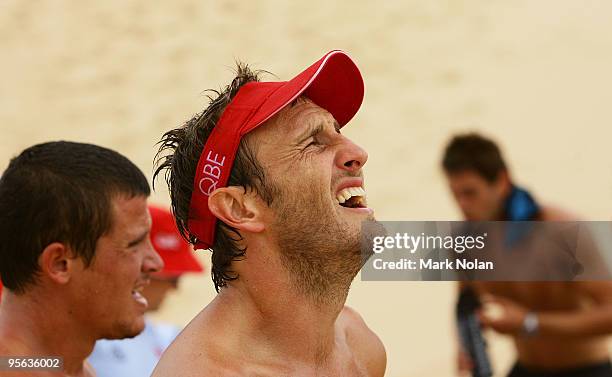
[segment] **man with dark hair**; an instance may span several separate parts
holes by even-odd
[[[94,374],[85,360],[92,350],[97,339],[134,337],[143,330],[147,302],[140,293],[149,280],[149,274],[159,270],[164,264],[151,246],[148,236],[151,222],[146,202],[150,192],[146,178],[136,166],[117,152],[90,144],[66,142],[50,142],[29,147],[12,160],[0,179],[0,275],[5,287],[0,305],[0,355],[20,357],[63,357],[63,376],[88,376]],[[20,370],[22,376],[41,376],[40,372]],[[0,370],[0,376],[14,375]]]
[[[198,249],[212,249],[212,276],[219,294],[187,327],[165,353],[154,372],[154,376],[175,376],[178,369],[185,376],[288,375],[383,376],[386,364],[384,346],[355,311],[344,305],[352,281],[365,261],[360,249],[362,221],[374,222],[373,211],[366,206],[362,169],[367,159],[366,152],[340,133],[340,128],[349,122],[362,104],[364,89],[359,69],[344,52],[332,51],[293,79],[286,82],[259,82],[258,74],[241,65],[233,82],[213,98],[205,110],[181,127],[166,133],[162,139],[156,175],[165,170],[175,216],[179,229]]]
[[[149,377],[163,352],[179,333],[181,328],[173,325],[154,321],[149,317],[145,315],[145,328],[143,332],[132,339],[111,340],[99,340],[88,360],[95,370],[98,377]],[[150,205],[149,210],[152,220],[150,238],[153,246],[164,262],[164,268],[160,271],[151,275],[151,283],[141,292],[148,302],[147,313],[155,312],[162,306],[169,293],[179,287],[179,282],[186,273],[197,273],[202,272],[203,268],[193,254],[193,249],[178,233],[172,214],[167,209]]]
[[[558,282],[478,282],[460,283],[460,289],[471,287],[488,304],[497,304],[502,311],[483,311],[480,322],[496,331],[513,337],[517,352],[517,362],[509,373],[510,377],[531,376],[578,376],[587,377],[612,376],[606,335],[612,334],[612,284],[604,281]],[[573,217],[549,206],[543,206],[527,191],[515,185],[498,147],[493,141],[474,133],[454,136],[446,148],[442,163],[450,188],[466,220],[479,221],[574,221]],[[460,346],[458,357],[459,371],[469,371],[474,364]]]
[[[452,192],[466,219],[467,220],[502,220],[513,216],[506,212],[518,206],[507,206],[505,201],[512,200],[517,194],[529,209],[519,220],[534,220],[543,215],[535,205],[533,198],[524,190],[512,185],[506,166],[499,149],[492,141],[474,133],[454,137],[446,148],[442,163],[445,172]]]

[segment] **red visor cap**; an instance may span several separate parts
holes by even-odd
[[[363,102],[364,86],[361,74],[357,66],[344,51],[335,50],[328,53],[301,73],[289,81],[279,82],[251,82],[242,86],[225,110],[210,135],[200,157],[195,175],[190,207],[188,224],[189,232],[197,237],[195,249],[210,249],[214,242],[215,228],[217,219],[210,211],[208,204],[208,197],[215,189],[227,186],[237,149],[243,136],[268,120],[301,95],[305,95],[316,104],[330,112],[342,128],[354,117]]]
[[[155,274],[156,276],[167,277],[176,277],[188,272],[200,272],[204,269],[193,254],[192,247],[181,236],[177,228],[173,217],[170,211],[159,207],[150,205],[149,210],[152,221],[150,236],[153,247],[158,253],[162,259],[164,263],[163,269]]]

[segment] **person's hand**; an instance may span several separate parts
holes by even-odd
[[[498,332],[504,334],[515,335],[522,332],[525,318],[529,310],[509,298],[488,295],[481,298],[483,306],[479,313],[480,320],[483,327],[489,327]]]

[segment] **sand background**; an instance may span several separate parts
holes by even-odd
[[[477,129],[500,141],[516,181],[532,189],[539,199],[565,207],[591,220],[610,220],[612,212],[612,159],[610,155],[612,108],[609,103],[612,84],[612,3],[607,1],[540,0],[490,1],[469,0],[373,2],[349,1],[209,1],[181,0],[160,2],[138,1],[68,1],[0,0],[0,163],[5,167],[11,157],[34,143],[61,139],[90,142],[116,149],[136,162],[150,178],[155,144],[162,133],[201,110],[205,102],[202,90],[227,84],[236,57],[287,79],[331,49],[340,48],[349,52],[360,67],[367,85],[364,105],[345,133],[368,150],[370,157],[365,169],[369,200],[380,220],[431,220],[460,219],[438,167],[441,149],[452,133]],[[388,376],[453,376],[453,336],[451,322],[453,287],[452,283],[364,282],[356,280],[348,301],[383,339],[388,351]],[[214,296],[210,275],[184,278],[181,291],[171,297],[156,318],[183,325]],[[506,369],[513,357],[511,343],[498,337],[490,338],[498,376]],[[168,195],[161,184],[152,201],[167,204]],[[207,255],[200,255],[208,266]]]

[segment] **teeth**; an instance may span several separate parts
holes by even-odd
[[[347,190],[343,192],[340,193],[343,195],[345,201],[349,200],[350,199],[352,195],[349,190]]]
[[[148,305],[148,301],[146,299],[141,293],[136,290],[132,291],[132,296],[136,302],[140,303],[142,305],[146,306]]]
[[[342,190],[338,193],[336,198],[340,204],[342,204],[353,196],[360,196],[365,198],[366,194],[365,190],[361,187],[350,187]]]

